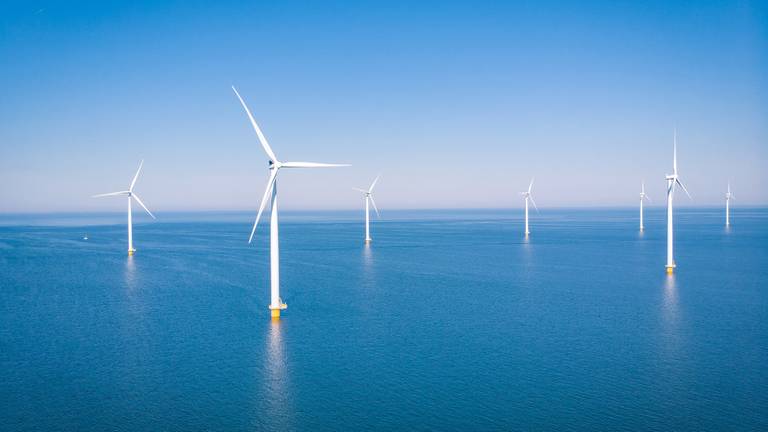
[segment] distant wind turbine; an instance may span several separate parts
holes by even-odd
[[[280,168],[314,168],[350,166],[346,164],[332,164],[308,162],[279,162],[243,99],[233,85],[233,90],[245,111],[265,152],[269,158],[269,165],[270,175],[253,227],[249,239],[249,244],[252,241],[259,221],[268,199],[271,194],[270,240],[271,299],[269,307],[272,319],[279,319],[281,310],[286,309],[287,306],[280,297],[279,270],[279,250],[278,209],[276,177]]]
[[[730,226],[729,211],[729,204],[731,199],[735,199],[731,191],[730,184],[729,182],[728,185],[727,192],[725,196],[726,202],[726,226]]]
[[[674,134],[673,155],[673,174],[666,176],[667,184],[667,220],[668,224],[667,229],[667,259],[666,270],[668,274],[672,274],[676,266],[673,253],[673,198],[676,185],[680,186],[689,198],[691,197],[684,185],[683,185],[679,179],[677,168],[676,145],[676,129]]]
[[[532,197],[532,187],[534,180],[533,177],[526,192],[521,192],[525,199],[525,234],[527,237],[530,233],[529,228],[529,207],[528,203],[529,199],[538,213],[538,209]]]
[[[647,200],[650,204],[651,200],[644,190],[644,182],[641,182],[640,204],[640,231],[644,231],[643,214],[643,205],[645,200]]]
[[[365,238],[364,242],[368,244],[372,242],[370,235],[370,227],[369,202],[373,207],[378,217],[380,218],[380,215],[372,195],[373,190],[379,179],[380,175],[375,178],[375,179],[367,190],[357,188],[353,188],[353,189],[363,193],[365,198]]]
[[[124,191],[94,195],[94,198],[98,197],[115,196],[125,195],[128,199],[128,256],[133,255],[136,250],[133,247],[132,224],[132,199],[135,199],[138,204],[154,219],[156,219],[154,215],[147,208],[136,193],[133,192],[134,187],[144,162],[143,159],[127,191]]]

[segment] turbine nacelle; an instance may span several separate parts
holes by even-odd
[[[644,200],[651,202],[651,200],[649,196],[645,193],[644,185],[644,181],[642,182],[641,183],[641,192],[639,195],[641,202]]]
[[[134,199],[153,219],[157,219],[155,217],[148,209],[141,200],[137,194],[133,193],[133,190],[143,165],[143,159],[136,173],[129,186],[129,190],[110,193],[94,195],[94,198],[98,197],[117,196],[126,196],[130,199]]]
[[[665,177],[669,184],[668,191],[668,195],[674,192],[675,185],[680,186],[689,198],[692,199],[690,194],[680,180],[678,175],[677,162],[676,139],[677,135],[675,130],[674,134],[673,153],[673,174],[669,174]]]
[[[521,192],[521,194],[525,199],[527,204],[528,199],[529,200],[530,200],[534,207],[538,214],[538,212],[539,212],[536,204],[532,196],[532,188],[534,181],[533,177],[530,183],[527,191]]]
[[[276,182],[276,177],[280,168],[312,168],[333,167],[350,166],[347,164],[333,164],[309,162],[280,162],[273,151],[246,104],[234,86],[232,88],[246,113],[262,147],[269,159],[269,166],[270,174],[266,189],[263,196],[251,234],[249,238],[249,243],[251,243],[262,213]]]
[[[367,190],[359,188],[353,188],[353,190],[364,193],[364,197],[368,200],[369,199],[378,217],[380,216],[378,209],[373,198],[372,192],[377,183],[381,176],[380,173],[374,180],[370,186]]]

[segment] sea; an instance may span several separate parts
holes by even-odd
[[[675,215],[676,273],[666,276],[666,221],[663,207],[646,208],[646,231],[639,232],[637,208],[545,209],[531,213],[531,235],[525,238],[521,209],[386,211],[372,221],[372,244],[365,246],[361,211],[280,213],[281,295],[288,307],[277,322],[269,318],[269,224],[260,225],[253,244],[248,243],[253,213],[159,213],[157,222],[136,214],[134,228],[135,256],[128,256],[125,214],[21,214],[0,216],[0,431],[396,431],[768,431],[768,208],[732,208],[730,229],[725,227],[722,208],[677,208]]]

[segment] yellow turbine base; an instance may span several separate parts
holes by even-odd
[[[129,250],[128,253],[129,257],[130,256],[134,255],[134,251],[133,250]]]
[[[666,273],[669,274],[673,274],[674,272],[674,267],[666,267]]]
[[[279,320],[280,316],[280,311],[287,308],[287,304],[283,303],[281,303],[278,307],[274,307],[270,306],[269,308],[271,313],[271,318],[274,320]]]

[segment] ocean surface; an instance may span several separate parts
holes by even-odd
[[[373,245],[364,247],[361,212],[284,213],[281,219],[282,297],[289,306],[278,323],[269,320],[268,225],[260,227],[253,245],[246,244],[253,214],[159,214],[155,223],[137,215],[134,230],[136,255],[128,258],[124,215],[0,215],[0,430],[146,431],[235,430],[432,430],[681,431],[768,430],[768,208],[734,208],[731,229],[725,230],[722,208],[680,209],[676,211],[676,275],[665,276],[665,212],[657,207],[646,212],[646,233],[638,233],[636,209],[544,209],[531,217],[531,237],[525,241],[520,210],[386,212],[372,224]]]

